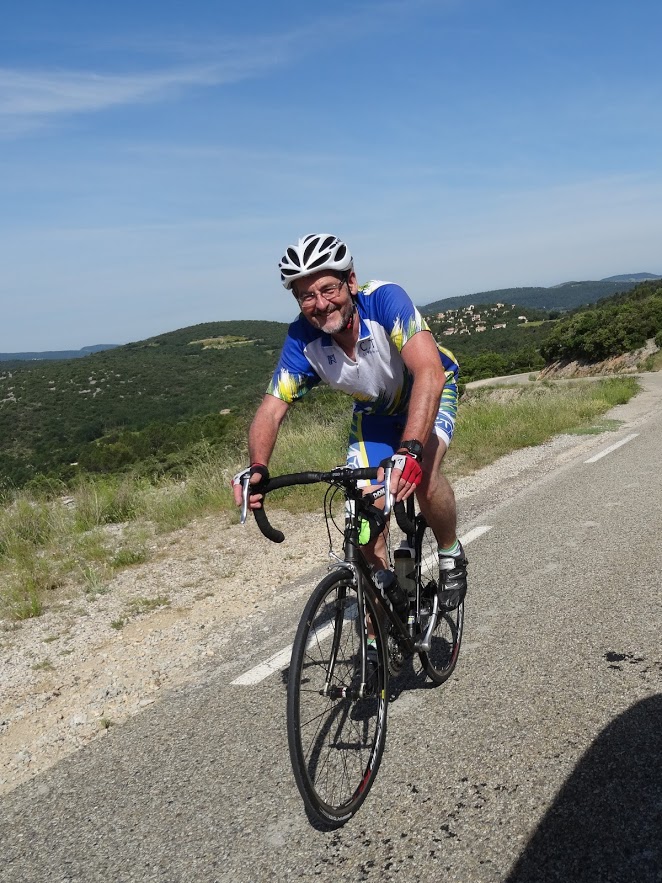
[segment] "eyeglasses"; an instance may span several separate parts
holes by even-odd
[[[324,286],[319,292],[304,292],[299,294],[295,294],[296,299],[301,307],[311,307],[316,301],[318,296],[322,296],[325,300],[330,301],[334,300],[339,295],[342,288],[348,281],[343,279],[342,281]]]

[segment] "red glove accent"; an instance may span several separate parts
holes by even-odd
[[[402,471],[402,477],[404,481],[409,482],[417,486],[420,484],[422,477],[422,469],[415,457],[408,453],[396,453],[392,458],[393,468]]]

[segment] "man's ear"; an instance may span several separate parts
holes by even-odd
[[[357,278],[353,269],[348,275],[348,285],[350,293],[354,296],[356,296],[359,290]]]

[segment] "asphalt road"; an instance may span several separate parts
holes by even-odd
[[[597,441],[592,454],[573,455],[502,503],[471,504],[472,520],[461,525],[464,533],[480,525],[492,528],[469,546],[471,582],[464,644],[456,674],[443,688],[431,689],[408,671],[393,681],[386,754],[375,786],[359,814],[341,830],[327,834],[309,826],[288,765],[284,717],[286,672],[277,672],[248,688],[231,682],[290,643],[306,596],[306,581],[291,588],[276,619],[248,618],[237,630],[234,655],[213,663],[194,684],[169,693],[164,700],[6,797],[0,803],[0,881],[58,881],[223,881],[470,881],[510,883],[660,883],[662,879],[662,651],[660,646],[662,559],[662,376],[655,376],[646,397],[633,404],[634,424]],[[585,460],[630,435],[634,438],[592,463]]]

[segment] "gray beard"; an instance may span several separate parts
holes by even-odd
[[[309,320],[312,325],[330,335],[338,334],[345,330],[354,312],[354,303],[352,299],[349,303],[342,308],[326,314],[329,318],[335,320],[332,322],[328,322],[324,326],[319,320],[319,316],[311,316]]]

